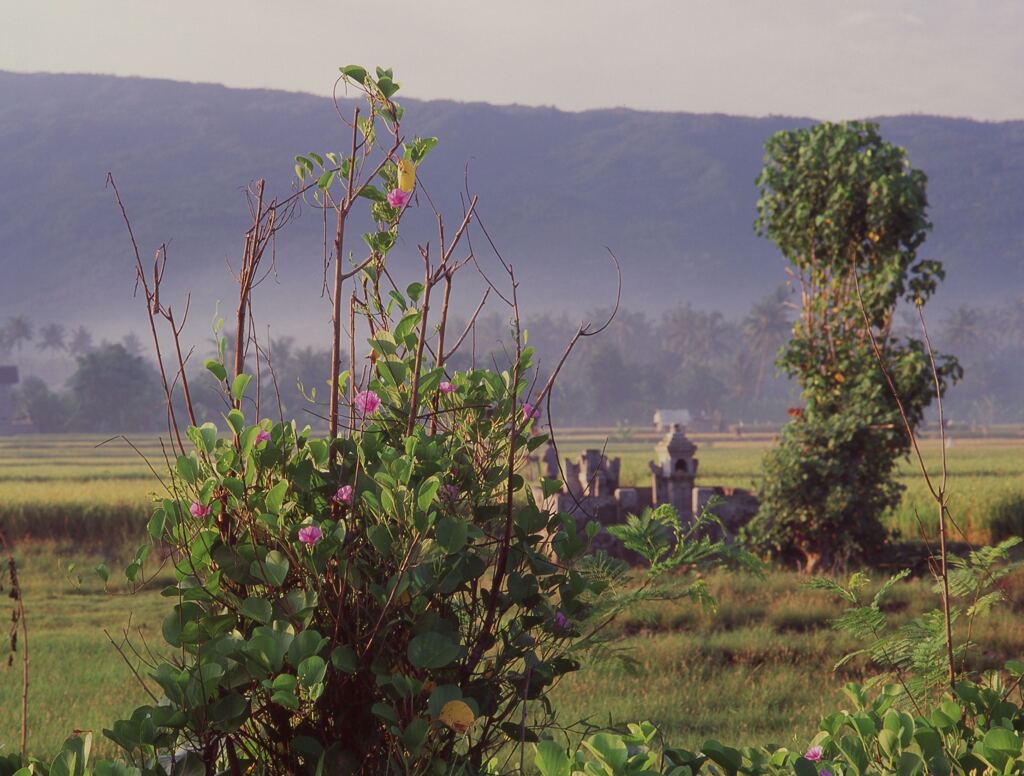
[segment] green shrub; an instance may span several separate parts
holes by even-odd
[[[824,123],[808,128],[776,133],[766,143],[765,165],[759,177],[758,232],[774,241],[792,266],[792,276],[800,287],[802,304],[789,341],[779,353],[778,366],[798,381],[804,406],[793,410],[795,419],[783,428],[781,444],[766,456],[760,510],[749,532],[769,552],[810,569],[839,567],[877,551],[885,537],[881,516],[898,504],[902,487],[895,479],[896,464],[910,451],[912,434],[930,401],[963,373],[955,358],[933,354],[924,341],[895,335],[891,326],[899,303],[922,307],[945,275],[940,262],[919,259],[918,252],[929,230],[925,174],[909,166],[905,151],[882,140],[874,123]]]
[[[366,96],[366,114],[351,124],[353,157],[312,153],[298,157],[297,174],[315,204],[338,211],[336,258],[344,259],[343,234],[352,206],[365,199],[377,228],[363,236],[369,255],[349,272],[334,264],[334,316],[327,436],[293,422],[260,418],[259,376],[245,373],[250,282],[280,214],[258,194],[241,271],[234,356],[218,330],[218,356],[205,364],[224,390],[226,425],[190,425],[165,478],[167,491],[148,520],[150,538],[124,572],[130,583],[143,586],[147,559],[154,547],[170,547],[175,581],[163,591],[172,607],[161,628],[170,656],[136,646],[153,700],[104,731],[144,773],[160,773],[157,760],[180,750],[186,772],[281,774],[476,774],[492,768],[498,754],[537,739],[556,722],[546,695],[559,678],[578,669],[588,653],[606,655],[604,628],[619,611],[662,595],[651,575],[674,570],[683,574],[739,551],[703,536],[706,516],[685,530],[670,507],[648,511],[616,529],[616,537],[651,563],[651,573],[635,579],[622,563],[587,552],[599,525],[578,532],[574,518],[541,510],[525,480],[527,457],[547,440],[535,423],[552,382],[531,398],[532,360],[514,302],[507,368],[449,370],[445,336],[447,296],[455,272],[469,263],[452,257],[475,214],[473,201],[453,234],[438,215],[439,254],[423,246],[424,280],[399,291],[386,265],[415,186],[415,170],[438,141],[428,137],[401,143],[401,108],[391,99],[397,88],[390,71],[347,67],[342,75]],[[359,310],[370,351],[364,369],[340,370],[341,283],[352,278],[350,310]],[[698,579],[682,589],[694,602],[710,601]],[[174,326],[143,279],[147,302]]]
[[[820,730],[803,752],[770,745],[737,749],[710,739],[696,752],[659,745],[656,728],[648,722],[628,725],[626,733],[603,732],[585,739],[577,751],[568,752],[552,739],[537,743],[534,764],[541,776],[688,776],[696,774],[830,776],[923,776],[927,774],[1024,773],[1024,709],[1021,705],[1020,683],[1024,675],[1024,663],[1016,662],[1006,665],[1006,678],[995,672],[978,681],[958,683],[954,695],[912,714],[901,708],[902,688],[890,685],[871,698],[861,686],[850,684],[844,689],[854,708],[828,715],[821,721]]]

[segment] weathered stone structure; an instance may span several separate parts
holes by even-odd
[[[674,506],[683,524],[691,523],[715,495],[720,501],[712,509],[723,523],[729,536],[733,536],[757,513],[758,501],[751,493],[742,489],[695,485],[699,460],[695,456],[698,447],[688,438],[680,425],[675,424],[655,448],[657,460],[649,463],[651,487],[620,487],[621,460],[616,458],[610,460],[597,449],[588,449],[581,454],[576,462],[566,459],[564,463],[565,480],[562,490],[545,499],[539,485],[534,487],[535,498],[549,510],[563,512],[573,516],[580,526],[593,519],[605,526],[624,522],[627,514],[638,514],[646,508],[666,504]],[[544,451],[542,467],[545,477],[561,478],[554,447],[550,445]],[[603,534],[598,547],[618,555],[617,541]]]
[[[19,381],[18,369],[14,366],[0,366],[0,434],[9,434],[14,432],[14,400],[13,393],[14,387]]]

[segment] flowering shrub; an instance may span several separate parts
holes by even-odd
[[[225,388],[226,425],[188,425],[167,480],[168,495],[157,504],[148,525],[153,546],[169,547],[175,581],[163,591],[174,606],[162,623],[170,657],[145,650],[152,701],[104,731],[143,773],[159,773],[159,759],[176,753],[176,772],[287,774],[475,773],[502,768],[496,756],[538,739],[554,720],[546,694],[561,676],[577,670],[609,618],[623,607],[660,593],[649,577],[631,583],[622,565],[587,552],[598,525],[579,533],[573,518],[539,509],[522,475],[528,454],[547,441],[535,426],[554,377],[527,402],[533,359],[519,326],[514,273],[508,266],[513,336],[507,370],[449,370],[447,361],[465,338],[446,342],[447,304],[454,275],[473,259],[456,260],[453,254],[474,219],[476,199],[468,204],[460,228],[447,236],[439,214],[440,246],[420,246],[425,279],[400,291],[386,268],[405,209],[416,206],[417,171],[437,140],[403,141],[392,73],[347,67],[342,76],[366,96],[366,115],[353,112],[349,153],[298,156],[301,193],[315,206],[336,212],[332,298],[334,313],[327,434],[260,416],[262,376],[246,371],[249,301],[262,252],[286,212],[257,193],[241,271],[234,359],[224,338],[206,367]],[[362,237],[369,250],[365,260],[345,268],[344,228],[356,203],[367,202],[376,228]],[[634,539],[656,553],[660,571],[692,563],[694,554],[664,544],[665,526],[653,521]],[[340,346],[343,284],[350,279],[350,369],[342,370]],[[730,552],[723,544],[702,539],[699,558],[707,562]],[[369,349],[360,371],[355,350],[357,310]],[[142,583],[147,546],[127,571],[129,581]],[[173,322],[154,289],[144,287],[151,308]],[[445,292],[440,314],[432,318],[434,289]],[[169,402],[175,378],[164,373]],[[182,402],[193,419],[187,384]]]

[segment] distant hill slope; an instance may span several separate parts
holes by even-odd
[[[160,240],[172,239],[175,278],[188,274],[204,319],[213,299],[230,293],[223,260],[237,256],[245,213],[239,189],[254,176],[268,175],[272,191],[288,192],[294,154],[342,147],[342,132],[329,100],[308,95],[151,80],[78,75],[28,75],[0,73],[0,316],[21,312],[64,321],[122,318],[133,287],[128,243],[104,180],[107,170],[114,172],[147,255]],[[624,304],[657,309],[681,301],[737,312],[784,279],[783,263],[772,245],[753,234],[755,186],[764,140],[775,130],[808,124],[808,120],[606,110],[569,113],[548,109],[407,100],[407,129],[443,140],[423,173],[432,196],[456,213],[466,162],[490,230],[517,267],[535,307],[543,305],[585,309],[608,303],[612,286],[604,246],[614,248],[624,265]],[[1024,122],[987,123],[923,116],[882,119],[884,136],[908,148],[913,164],[927,171],[935,230],[925,253],[946,262],[949,280],[940,298],[947,303],[1001,299],[1024,289]],[[287,293],[319,290],[319,224],[303,223],[280,245],[279,264]],[[306,309],[291,304],[300,321]]]

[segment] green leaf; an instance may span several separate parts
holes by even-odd
[[[565,751],[555,742],[551,740],[545,740],[537,743],[534,764],[542,776],[570,776],[571,768],[569,759]]]
[[[299,680],[304,687],[309,688],[323,681],[326,671],[326,663],[320,656],[314,655],[303,660],[298,667],[298,674]]]
[[[357,658],[355,652],[349,647],[345,645],[339,645],[331,652],[331,662],[334,668],[345,673],[354,673],[358,666]]]
[[[271,488],[266,494],[265,499],[266,510],[273,514],[280,514],[281,510],[289,485],[288,480],[283,480]]]
[[[198,478],[199,469],[198,464],[194,457],[190,456],[178,456],[175,467],[177,472],[185,482],[191,484],[195,483]]]
[[[207,359],[204,364],[205,368],[215,376],[220,383],[226,381],[227,373],[223,364],[214,359]]]
[[[466,544],[468,533],[468,526],[466,522],[454,517],[445,515],[437,523],[435,538],[438,544],[449,554],[454,554],[462,550]]]
[[[610,769],[612,773],[623,773],[629,756],[627,746],[621,737],[607,733],[599,733],[582,742],[585,747],[607,764],[605,769]]]
[[[1021,752],[1022,744],[1022,740],[1020,736],[1010,730],[1002,728],[993,728],[986,733],[983,740],[984,745],[987,749],[991,749],[1014,756]]]
[[[318,654],[329,642],[316,629],[307,629],[300,632],[292,642],[288,652],[288,658],[292,665],[298,667],[305,659]]]
[[[237,409],[232,409],[227,413],[226,418],[236,435],[240,435],[244,429],[245,422],[243,413]]]
[[[378,702],[373,704],[371,708],[371,712],[378,717],[394,724],[398,724],[398,717],[394,709],[388,704]]]
[[[262,624],[268,623],[272,616],[272,604],[266,599],[255,597],[251,597],[246,599],[241,603],[240,610],[243,615],[253,620]]]
[[[436,476],[432,476],[421,484],[417,498],[417,505],[420,511],[427,511],[434,501],[440,487],[440,481]]]
[[[389,99],[399,90],[399,85],[394,82],[391,78],[386,76],[378,79],[377,85],[383,95]]]
[[[287,576],[290,566],[288,559],[278,551],[275,550],[268,552],[262,563],[257,560],[250,563],[250,572],[253,576],[271,586],[280,586]]]
[[[385,193],[373,185],[367,184],[359,191],[359,196],[369,199],[376,202],[387,202],[387,197]]]
[[[274,703],[291,710],[296,711],[299,707],[299,702],[294,692],[286,690],[278,690],[272,694],[271,699]]]
[[[393,539],[387,526],[383,524],[376,524],[368,529],[367,534],[373,547],[382,555],[386,556],[390,555]]]
[[[815,763],[803,757],[798,757],[793,764],[793,768],[796,776],[819,776],[818,770]]]
[[[368,74],[364,67],[353,65],[348,65],[339,68],[340,72],[345,76],[355,81],[360,85],[364,84]]]
[[[60,752],[54,760],[50,767],[49,776],[85,776],[91,749],[92,737],[91,732],[86,732],[84,737],[75,736],[65,740]]]
[[[554,478],[542,477],[541,480],[542,491],[545,498],[548,498],[561,491],[563,484],[560,479]]]
[[[460,644],[450,636],[434,631],[429,631],[414,637],[409,643],[407,653],[410,663],[417,668],[432,669],[442,668],[448,665],[458,657],[460,650]]]
[[[336,170],[326,170],[319,178],[316,185],[321,191],[328,189],[336,174]]]
[[[236,400],[241,401],[252,379],[252,376],[244,373],[241,373],[236,376],[233,381],[231,391],[232,395]]]

